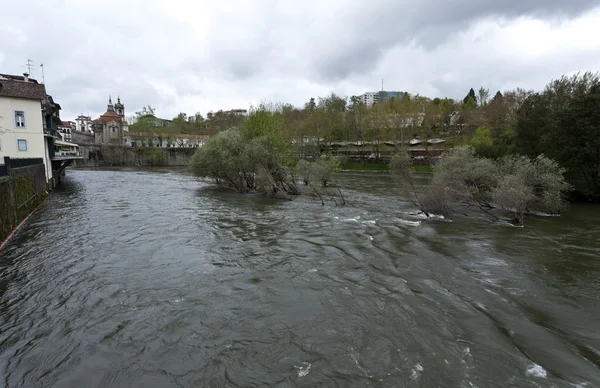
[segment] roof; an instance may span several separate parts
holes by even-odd
[[[25,81],[25,77],[22,75],[16,75],[4,74],[0,74],[0,79],[3,78],[13,80]],[[31,82],[37,84],[38,84],[37,80],[28,77],[29,82]]]
[[[72,127],[71,122],[69,121],[63,121],[61,122],[63,127]]]
[[[112,111],[107,111],[94,121],[97,121],[101,123],[105,123],[111,121],[115,121],[119,122],[122,120],[121,117],[116,112]]]
[[[35,100],[43,100],[46,96],[45,86],[42,84],[38,84],[37,81],[31,80],[28,83],[23,80],[17,80],[18,76],[14,76],[16,78],[8,78],[13,76],[8,76],[0,73],[3,79],[0,79],[0,97],[7,97],[28,99]]]

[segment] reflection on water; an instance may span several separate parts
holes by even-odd
[[[220,190],[187,176],[184,171],[120,169],[68,171],[65,183],[48,199],[0,256],[0,387],[225,387],[229,386],[450,387],[600,387],[600,207],[574,205],[561,218],[531,217],[524,228],[510,228],[474,218],[455,219],[453,223],[433,222],[415,215],[410,203],[402,200],[386,174],[341,174],[340,178],[351,201],[347,207],[324,206],[304,200],[274,202],[264,198]]]

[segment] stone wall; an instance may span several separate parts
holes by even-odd
[[[46,183],[45,168],[43,164],[10,169],[7,176],[0,178],[0,244],[11,234],[12,230],[40,204],[45,198],[47,194],[46,189]]]
[[[156,148],[128,147],[105,144],[79,144],[80,151],[84,160],[77,160],[74,166],[96,167],[111,166],[186,166],[197,149],[191,148]]]
[[[73,143],[78,144],[92,144],[95,142],[94,139],[94,134],[89,132],[86,132],[76,131],[75,130],[71,132],[72,137],[71,138]]]

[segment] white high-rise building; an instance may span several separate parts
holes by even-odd
[[[368,107],[372,107],[373,104],[379,101],[379,92],[368,92],[359,96],[360,99],[362,103],[363,103]]]

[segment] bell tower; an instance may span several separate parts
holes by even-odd
[[[111,97],[109,94],[109,101],[107,107],[107,112],[111,112],[112,110],[114,113],[114,106],[113,106]]]
[[[118,115],[122,118],[124,118],[125,114],[125,108],[123,104],[122,104],[120,100],[120,96],[118,96],[117,102],[115,105],[115,110]]]

